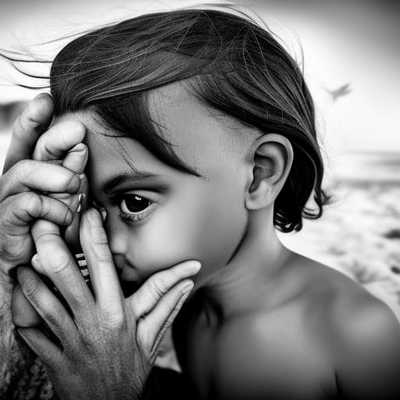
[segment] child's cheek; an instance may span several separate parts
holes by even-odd
[[[239,205],[233,202],[226,202],[226,198],[216,201],[215,192],[212,200],[208,198],[198,199],[198,203],[188,203],[169,207],[159,211],[149,223],[142,226],[136,236],[132,260],[141,273],[148,275],[188,259],[196,259],[201,261],[203,266],[200,275],[203,277],[226,264],[239,242],[243,234],[246,222],[246,215]]]

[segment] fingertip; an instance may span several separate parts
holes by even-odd
[[[37,266],[39,262],[39,257],[37,253],[36,253],[32,256],[31,261],[31,262],[33,266]]]
[[[63,123],[64,127],[67,123],[67,127],[69,124],[69,131],[74,133],[77,134],[77,139],[75,139],[75,140],[80,142],[84,140],[86,133],[86,128],[84,124],[77,120],[67,120],[69,121],[64,121]]]
[[[88,150],[86,145],[85,144],[81,142],[74,146],[71,150],[71,152],[86,152]]]
[[[29,110],[34,118],[40,121],[43,119],[48,118],[53,111],[54,107],[53,101],[51,96],[47,93],[41,93],[34,98],[34,100],[30,104]]]
[[[92,207],[86,210],[86,217],[90,225],[91,224],[98,224],[102,222],[102,217],[100,213],[96,208]]]
[[[25,277],[29,274],[29,268],[25,266],[18,266],[16,269],[16,274],[18,282],[20,282],[21,283]]]
[[[192,280],[186,279],[188,280],[183,281],[181,285],[180,290],[182,295],[185,295],[192,291],[192,290],[194,286],[194,282]]]
[[[182,263],[181,265],[185,272],[189,273],[190,274],[197,274],[200,270],[202,266],[201,262],[197,260],[190,260]]]
[[[53,100],[51,95],[50,94],[45,92],[42,92],[35,96],[34,100],[39,101],[51,102],[51,104],[53,104]]]

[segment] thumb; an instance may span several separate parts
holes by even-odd
[[[137,340],[142,349],[148,354],[151,362],[154,362],[157,356],[159,346],[166,332],[173,322],[194,287],[193,281],[186,279],[175,286],[161,299],[151,312],[137,322]]]

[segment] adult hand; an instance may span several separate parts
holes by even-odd
[[[74,259],[57,231],[44,236],[34,229],[32,233],[38,252],[34,267],[51,279],[68,304],[69,312],[41,280],[39,275],[29,267],[18,267],[18,280],[25,295],[58,339],[57,345],[38,328],[19,328],[18,332],[35,353],[40,357],[59,396],[63,399],[136,399],[140,397],[144,385],[157,354],[157,349],[163,335],[174,319],[193,286],[193,282],[187,279],[199,271],[200,265],[197,261],[188,261],[154,274],[132,295],[125,299],[120,286],[100,214],[94,209],[88,209],[81,218],[80,241],[87,261],[93,288],[93,295],[82,278]]]
[[[33,244],[30,233],[31,224],[38,219],[43,219],[64,227],[71,223],[75,211],[78,206],[78,191],[81,185],[81,181],[78,174],[55,163],[51,164],[47,162],[31,160],[32,151],[37,140],[41,133],[46,130],[51,120],[52,104],[49,96],[42,95],[29,104],[27,108],[17,120],[14,126],[12,139],[4,165],[3,174],[0,178],[0,277],[5,281],[9,281],[8,273],[15,266],[28,263],[34,252]],[[65,193],[68,195],[62,200],[53,198],[48,193]]]
[[[64,224],[64,234],[71,247],[76,246],[79,226],[79,214],[73,213],[78,205],[78,196],[70,193],[52,193],[48,190],[54,189],[54,183],[59,185],[59,190],[63,192],[61,174],[68,177],[71,173],[82,174],[87,160],[87,147],[82,143],[85,133],[84,125],[73,122],[56,124],[49,128],[52,117],[53,105],[51,97],[46,94],[41,94],[33,100],[15,122],[11,142],[3,168],[3,175],[0,179],[0,188],[8,185],[14,196],[0,189],[2,197],[0,201],[0,276],[8,293],[13,289],[8,274],[15,265],[27,264],[34,252],[30,231],[31,225],[36,224],[45,232],[49,223],[51,228],[56,223]],[[40,320],[17,286],[15,286],[12,299],[13,319],[16,325],[28,326],[39,322]],[[85,176],[80,182],[79,192],[84,192],[88,189]],[[20,179],[24,185],[17,188]],[[32,163],[30,158],[42,163]],[[46,195],[40,191],[47,190]],[[49,162],[56,165],[55,169]],[[17,196],[18,191],[23,192]]]

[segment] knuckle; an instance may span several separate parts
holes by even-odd
[[[19,196],[19,206],[25,210],[29,215],[33,217],[37,216],[41,213],[43,206],[43,200],[41,196],[33,192],[27,191],[29,192],[25,192]]]
[[[31,160],[24,159],[24,160],[19,161],[15,166],[16,171],[17,169],[17,173],[19,176],[26,175],[32,169],[32,165]]]
[[[161,277],[154,277],[149,280],[149,284],[150,288],[156,296],[160,297],[165,294],[165,286],[166,288],[164,281]]]
[[[112,310],[113,311],[104,310],[102,313],[102,324],[104,328],[114,330],[119,330],[123,328],[126,324],[126,321],[123,313],[118,311]]]
[[[50,252],[55,255],[52,257],[52,261],[50,265],[51,271],[52,272],[56,274],[59,274],[64,272],[70,268],[71,266],[71,261],[69,257],[66,253],[58,251],[53,251],[55,252]]]
[[[11,176],[15,179],[19,181],[25,178],[25,179],[30,177],[34,169],[31,160],[21,160],[12,167],[11,166],[10,172]]]
[[[108,239],[103,227],[97,227],[97,226],[92,228],[92,232],[93,238],[94,243],[100,245],[107,245],[108,243]]]
[[[94,252],[99,267],[103,265],[107,265],[113,262],[112,256],[110,254],[108,250],[109,249],[101,248],[97,248]]]
[[[40,143],[38,143],[38,152],[41,157],[45,157],[46,159],[50,158],[51,159],[55,159],[59,158],[59,154],[54,150],[51,147],[48,142],[43,142],[43,141]]]
[[[107,263],[112,262],[112,256],[110,252],[108,247],[106,245],[102,244],[103,245],[92,246],[92,250],[96,259],[98,263]]]
[[[42,319],[46,321],[49,326],[54,326],[63,325],[59,323],[62,321],[63,317],[62,318],[63,313],[57,312],[60,311],[53,308],[54,307],[44,308],[41,309]]]
[[[142,319],[138,321],[136,339],[137,345],[138,343],[138,348],[142,349],[145,353],[150,353],[151,347],[150,339],[150,335],[148,331],[145,320]]]
[[[39,232],[35,234],[35,240],[36,242],[41,244],[42,245],[48,243],[50,243],[58,238],[58,233],[54,231],[42,230],[44,231]]]
[[[23,280],[22,284],[22,288],[25,295],[30,298],[36,296],[40,289],[40,285],[37,279],[32,277],[27,277]]]

